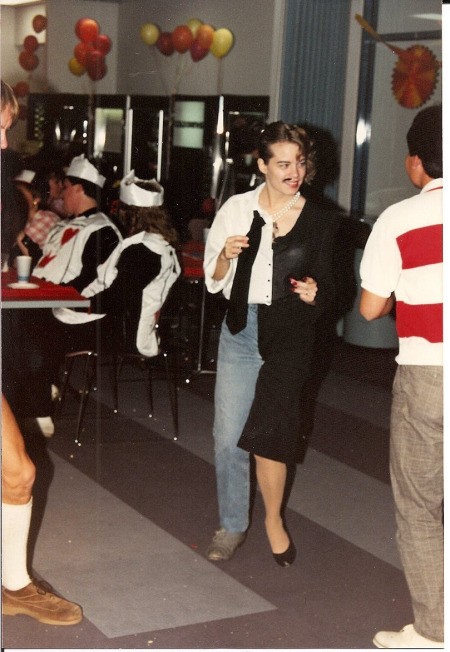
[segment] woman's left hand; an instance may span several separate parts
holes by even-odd
[[[300,299],[306,303],[310,304],[314,304],[318,288],[316,281],[311,277],[303,277],[300,281],[292,278],[290,280],[293,292],[298,294]]]

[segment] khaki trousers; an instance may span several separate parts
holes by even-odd
[[[396,510],[397,532],[397,541],[406,578],[411,596],[415,620],[414,627],[419,634],[435,641],[444,641],[444,574],[443,570],[444,556],[443,533],[443,368],[438,366],[416,366],[400,365],[397,370],[394,382],[391,419],[390,470]]]

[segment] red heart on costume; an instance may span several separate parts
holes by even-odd
[[[65,244],[67,242],[74,237],[75,237],[79,230],[80,229],[71,228],[67,228],[64,232],[61,241],[61,246]]]
[[[52,255],[48,254],[39,261],[38,266],[39,267],[44,267],[56,257],[56,255]]]

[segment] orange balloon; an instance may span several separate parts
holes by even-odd
[[[76,57],[73,57],[69,60],[68,65],[70,72],[76,76],[80,76],[84,74],[86,70],[84,66],[78,61]]]
[[[75,28],[75,32],[77,36],[81,41],[88,42],[95,40],[99,34],[99,25],[97,21],[93,19],[89,18],[82,18],[77,21]]]
[[[203,25],[199,26],[196,33],[196,39],[198,43],[202,48],[209,49],[213,41],[215,31],[213,27],[204,23]]]

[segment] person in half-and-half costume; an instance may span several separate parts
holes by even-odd
[[[266,182],[253,190],[231,197],[219,210],[212,224],[206,245],[204,266],[207,289],[215,293],[222,291],[230,303],[220,334],[215,395],[214,439],[220,525],[207,552],[208,559],[216,561],[229,559],[244,541],[249,523],[250,486],[249,453],[255,457],[256,474],[266,510],[265,525],[270,547],[276,562],[283,566],[289,566],[295,559],[295,546],[288,533],[281,514],[288,465],[294,463],[299,457],[299,394],[308,375],[313,349],[316,321],[334,299],[332,264],[334,239],[339,222],[331,212],[301,196],[300,187],[314,177],[314,155],[309,137],[303,129],[279,121],[268,125],[260,135],[258,167]]]

